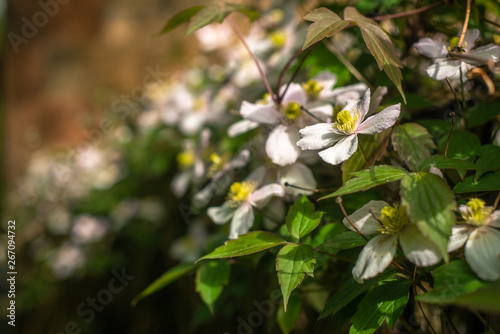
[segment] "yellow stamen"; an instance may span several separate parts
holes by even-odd
[[[332,128],[337,130],[342,133],[347,134],[351,134],[355,132],[358,123],[359,117],[359,110],[355,108],[354,113],[354,118],[349,110],[343,110],[337,113],[336,117],[336,121],[333,125]]]
[[[466,205],[466,209],[462,211],[462,217],[468,224],[477,226],[481,226],[487,223],[489,217],[493,211],[493,207],[486,207],[484,201],[480,199],[476,198],[471,198]]]
[[[407,225],[410,221],[409,216],[408,216],[404,207],[398,205],[394,205],[394,207],[388,206],[384,207],[381,211],[379,220],[383,227],[378,230],[380,233],[387,234],[395,234],[399,232],[406,223]]]
[[[299,104],[298,104],[294,102],[290,102],[284,109],[283,111],[285,116],[288,120],[293,121],[297,119],[301,114],[302,112],[300,107]]]
[[[238,206],[247,201],[249,196],[255,189],[257,185],[255,181],[246,181],[242,182],[236,182],[231,185],[227,198],[229,203],[227,204],[231,207],[235,207]]]
[[[278,31],[271,33],[270,38],[272,44],[276,49],[280,49],[281,48],[285,45],[286,39],[286,34],[284,30],[278,30]]]
[[[177,154],[176,158],[178,165],[180,169],[186,169],[190,167],[194,164],[195,156],[194,152],[191,150],[187,150]]]
[[[263,99],[258,100],[256,103],[256,104],[265,105],[267,104],[270,97],[270,94],[269,93],[265,93],[262,98]]]
[[[303,83],[301,84],[305,92],[309,98],[313,100],[318,98],[320,93],[323,88],[319,83],[313,80],[309,80],[307,83]]]
[[[226,156],[220,156],[216,153],[212,153],[209,158],[212,163],[210,167],[209,166],[209,170],[208,174],[211,178],[214,174],[222,169],[228,160]]]

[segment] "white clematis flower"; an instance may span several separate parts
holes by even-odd
[[[210,218],[217,224],[224,224],[231,220],[229,239],[236,239],[239,235],[247,233],[254,223],[254,214],[253,207],[262,208],[267,205],[272,196],[276,196],[280,197],[284,196],[284,190],[282,186],[275,183],[266,185],[258,189],[259,181],[255,180],[259,177],[248,177],[250,178],[242,182],[236,182],[232,184],[227,195],[227,199],[222,206],[208,208],[207,213]]]
[[[493,211],[493,207],[486,207],[484,201],[477,198],[473,198],[465,205],[460,205],[458,209],[461,213],[464,223],[452,226],[452,233],[448,245],[448,251],[452,252],[465,245],[465,259],[472,269],[481,279],[488,280],[496,280],[500,278],[500,210]]]
[[[328,148],[319,152],[319,156],[325,161],[333,165],[336,165],[350,158],[355,152],[358,146],[357,134],[376,134],[394,125],[401,111],[400,104],[393,105],[372,116],[365,118],[372,110],[376,109],[375,105],[370,106],[370,89],[367,89],[361,100],[349,100],[343,110],[338,113],[334,123],[320,123],[306,127],[300,130],[302,137],[297,143],[298,147],[303,150],[316,150]]]
[[[434,60],[434,64],[428,67],[426,71],[429,76],[436,80],[444,80],[444,79],[458,76],[461,68],[464,74],[471,69],[471,65],[481,65],[488,62],[490,58],[493,62],[498,62],[500,58],[500,47],[492,44],[485,45],[472,50],[479,37],[480,32],[476,29],[470,29],[465,33],[463,51],[464,58],[458,59],[448,56],[449,51],[452,51],[458,41],[456,37],[451,41],[451,45],[447,45],[435,39],[427,38],[421,39],[414,45],[419,53]]]
[[[371,201],[348,217],[350,220],[363,235],[368,236],[376,233],[380,233],[368,242],[361,252],[356,262],[352,272],[355,280],[360,283],[367,279],[374,277],[383,272],[392,262],[397,250],[398,240],[405,255],[415,265],[424,267],[433,265],[437,263],[441,260],[441,256],[436,245],[429,240],[423,235],[415,224],[411,222],[404,208],[396,205],[392,207],[387,203],[383,201]],[[342,221],[346,227],[354,231],[356,231],[346,218]]]

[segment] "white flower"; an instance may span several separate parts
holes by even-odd
[[[458,209],[461,213],[465,224],[458,224],[452,227],[452,233],[448,245],[448,251],[451,252],[456,250],[465,244],[465,259],[472,269],[481,279],[488,280],[496,280],[500,278],[500,230],[500,210],[493,211],[493,207],[486,207],[484,200],[473,198],[465,205],[460,205]]]
[[[458,76],[461,68],[464,75],[470,68],[467,64],[478,65],[482,63],[487,63],[489,58],[497,63],[500,58],[500,47],[492,44],[484,45],[473,50],[480,33],[478,29],[467,30],[464,39],[464,58],[459,59],[448,57],[448,52],[453,50],[454,46],[458,42],[458,38],[452,39],[451,45],[447,45],[435,39],[427,38],[421,39],[414,45],[419,53],[434,60],[434,64],[430,66],[426,71],[431,78],[438,80],[443,80],[447,78]]]
[[[72,236],[72,240],[76,243],[87,243],[94,242],[100,240],[104,236],[108,229],[108,223],[106,220],[97,218],[93,216],[87,214],[83,214],[76,217],[75,218],[74,224],[71,232]]]
[[[372,116],[365,118],[372,110],[376,109],[375,105],[370,106],[370,89],[367,89],[361,100],[349,100],[343,110],[338,113],[336,117],[336,122],[332,123],[320,123],[306,127],[300,130],[302,137],[297,143],[298,147],[303,150],[317,150],[332,146],[318,153],[323,160],[333,165],[336,165],[348,159],[357,150],[358,144],[357,134],[374,134],[379,133],[393,125],[396,121],[400,113],[400,104],[393,105]]]
[[[309,167],[301,163],[297,162],[293,164],[279,168],[279,177],[280,183],[284,188],[286,193],[293,196],[306,195],[312,195],[313,191],[308,189],[314,189],[317,187],[317,183]]]
[[[229,239],[236,239],[239,235],[247,233],[253,225],[254,219],[254,214],[253,207],[262,208],[267,205],[272,196],[277,196],[281,197],[285,194],[282,186],[275,183],[266,185],[258,189],[259,181],[257,176],[251,176],[243,182],[236,182],[232,184],[228,193],[227,199],[221,207],[210,207],[207,211],[208,216],[217,224],[224,224],[231,220]]]
[[[364,236],[368,236],[376,233],[380,233],[368,242],[360,253],[352,272],[355,280],[361,283],[365,280],[376,276],[384,271],[392,262],[397,250],[398,240],[405,255],[415,265],[424,267],[433,265],[437,263],[441,260],[441,256],[436,245],[429,240],[421,233],[416,224],[410,222],[409,218],[404,208],[396,205],[392,207],[384,201],[371,201],[348,217],[349,219]],[[354,231],[356,231],[345,217],[343,222],[346,227]]]

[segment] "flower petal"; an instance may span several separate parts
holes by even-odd
[[[260,208],[266,206],[272,196],[276,196],[280,197],[284,196],[285,192],[283,187],[280,184],[275,183],[264,186],[250,194],[249,199],[249,203],[253,206]]]
[[[319,99],[329,101],[335,105],[339,105],[342,106],[346,104],[350,100],[359,100],[367,88],[366,84],[362,83],[357,84],[351,85],[335,89],[331,91],[326,91],[324,88],[320,93]]]
[[[311,189],[315,189],[317,185],[316,181],[311,171],[308,167],[301,163],[297,163],[285,167],[280,170],[280,183],[284,188],[286,193],[293,195],[299,195],[303,194],[308,195],[312,195],[314,191],[310,191],[289,186],[285,186],[285,183],[302,188]]]
[[[231,239],[236,239],[240,234],[245,234],[249,231],[252,226],[254,222],[254,214],[253,209],[249,203],[244,203],[235,211],[231,223],[229,237]]]
[[[330,92],[335,85],[337,81],[337,76],[333,73],[327,70],[319,72],[316,76],[315,76],[311,79],[317,82],[322,87],[322,91]]]
[[[438,263],[442,258],[439,249],[436,244],[431,241],[421,233],[416,224],[408,224],[403,227],[399,234],[400,242],[403,251],[408,260],[418,266],[424,267],[431,266]]]
[[[430,58],[445,58],[448,52],[445,45],[439,41],[431,38],[423,38],[418,41],[414,46],[420,54]]]
[[[260,124],[256,122],[245,119],[243,119],[231,125],[228,129],[228,136],[232,138],[244,133],[245,133],[258,127]]]
[[[449,240],[448,244],[447,249],[448,252],[452,252],[458,249],[464,245],[469,237],[470,233],[474,230],[474,227],[466,224],[458,224],[453,226],[452,227],[452,233]]]
[[[323,105],[312,108],[309,109],[309,112],[319,118],[325,121],[330,118],[330,120],[333,116],[333,107],[329,104],[325,104],[327,105]]]
[[[437,62],[428,67],[426,71],[428,75],[432,78],[436,80],[444,80],[447,78],[452,77],[458,74],[460,69],[461,61],[459,60],[446,60]]]
[[[489,223],[487,224],[490,226],[500,228],[500,210],[496,210],[491,214]]]
[[[473,48],[474,48],[475,44],[475,42],[479,39],[480,33],[481,32],[477,29],[468,29],[465,34],[464,39],[464,48],[467,52]]]
[[[473,57],[478,58],[484,59],[485,62],[489,59],[493,59],[493,61],[498,62],[500,58],[500,46],[499,46],[492,44],[487,44],[489,45],[482,46],[475,49],[469,52],[468,54]],[[478,63],[473,61],[471,63],[473,64]],[[469,62],[468,60],[464,60],[464,61]]]
[[[211,207],[207,209],[207,215],[217,224],[224,224],[228,222],[231,218],[235,212],[236,208],[234,207],[230,207],[227,202],[224,202],[224,204],[218,207]]]
[[[349,219],[363,235],[368,236],[373,234],[377,232],[377,229],[381,228],[381,225],[377,219],[372,215],[372,210],[378,218],[382,209],[390,205],[384,201],[378,201],[372,200],[356,211],[353,214],[349,215]],[[348,218],[344,218],[343,223],[346,227],[353,231],[356,231],[351,225],[347,219]]]
[[[379,133],[388,128],[392,126],[396,121],[401,112],[401,108],[400,104],[396,104],[388,107],[376,114],[367,118],[366,120],[359,125],[356,132],[362,134],[374,134]]]
[[[321,149],[332,145],[344,136],[335,133],[332,130],[332,123],[319,123],[314,125],[305,127],[299,131],[303,138],[297,142],[297,146],[302,150],[312,150]]]
[[[295,163],[300,154],[300,150],[296,144],[300,137],[297,127],[291,126],[281,125],[276,126],[270,134],[267,140],[265,149],[266,153],[271,159],[273,163],[282,166]]]
[[[339,141],[332,147],[325,150],[318,152],[319,155],[324,161],[333,165],[336,165],[350,158],[354,153],[357,149],[358,143],[357,134],[353,134],[345,137]]]
[[[376,88],[375,92],[372,94],[370,102],[369,110],[366,116],[369,116],[375,113],[380,104],[382,99],[387,93],[388,89],[384,86],[381,86]]]
[[[352,273],[355,280],[360,283],[367,279],[372,278],[383,272],[391,263],[396,252],[398,239],[396,235],[381,234],[373,238],[365,245],[358,258],[353,269]]]
[[[171,189],[177,198],[178,197],[182,197],[186,192],[193,177],[193,171],[190,169],[184,171],[177,174],[173,179],[171,185]]]
[[[471,234],[465,246],[465,257],[467,262],[475,273],[482,279],[487,280],[496,280],[500,278],[500,231],[497,230],[488,226],[483,226],[483,227],[475,229]]]
[[[297,83],[291,83],[288,88],[285,95],[283,96],[282,103],[285,106],[292,102],[296,102],[300,105],[304,105],[305,104],[307,100],[307,96],[303,89],[301,85]],[[282,86],[280,90],[281,94],[284,90],[286,86]]]
[[[246,119],[262,124],[277,124],[280,120],[274,107],[272,104],[263,105],[259,104],[253,104],[243,100],[240,110],[241,115]]]
[[[360,113],[359,117],[358,124],[362,122],[368,113],[370,109],[371,92],[369,87],[364,93],[359,105],[359,113]],[[354,116],[353,109],[352,111],[351,109],[351,113],[354,118]]]

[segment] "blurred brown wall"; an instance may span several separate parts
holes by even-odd
[[[7,186],[12,186],[17,178],[21,176],[32,152],[40,148],[51,146],[66,147],[74,146],[85,139],[85,134],[90,132],[115,99],[122,94],[130,94],[137,85],[141,85],[151,69],[158,69],[163,73],[173,73],[181,68],[195,51],[190,45],[194,45],[194,39],[184,37],[185,28],[179,28],[168,35],[160,37],[153,36],[173,14],[191,5],[207,3],[202,0],[177,1],[165,0],[123,0],[119,1],[89,0],[42,0],[38,1],[12,0],[8,2],[6,15],[7,21],[3,59],[2,82],[4,89],[4,154],[3,163]]]

